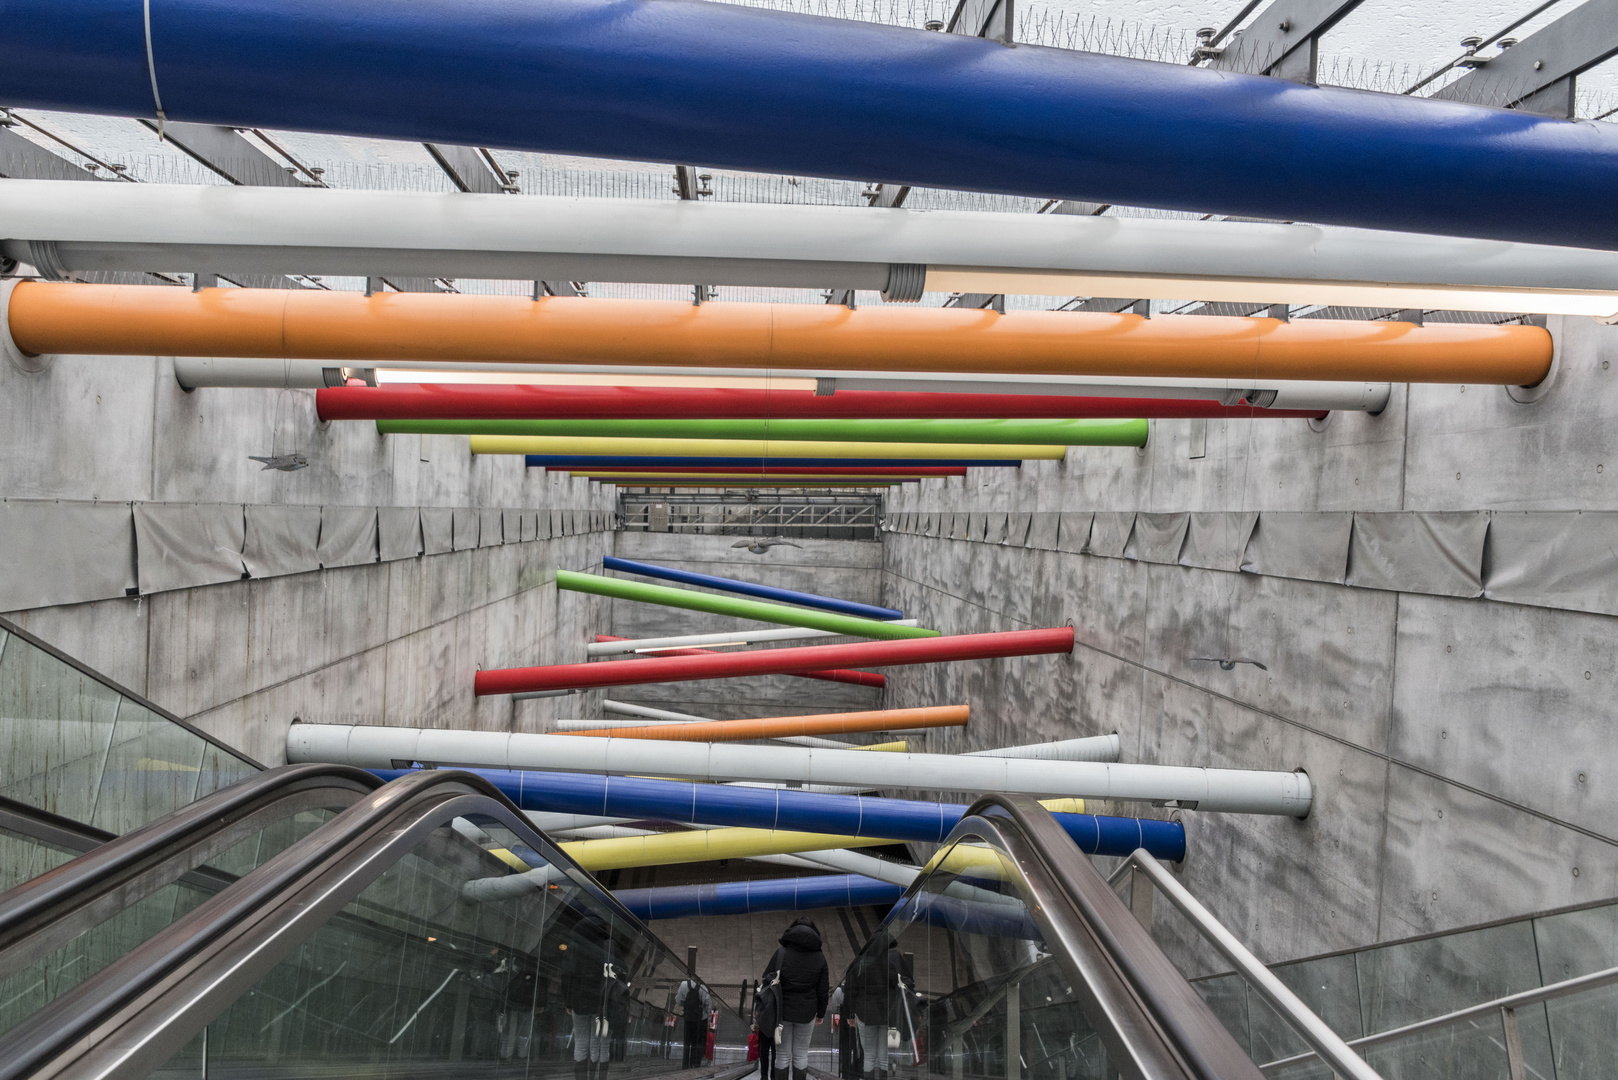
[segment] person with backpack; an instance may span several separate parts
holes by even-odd
[[[596,917],[586,916],[578,923],[576,936],[558,946],[562,952],[561,971],[562,993],[573,1027],[574,1080],[605,1080],[610,1046],[609,1000],[619,982],[609,928]]]
[[[771,1080],[773,1055],[776,1049],[776,1035],[780,1022],[780,989],[778,979],[766,983],[762,979],[755,991],[753,1006],[753,1028],[758,1040],[759,1075],[761,1080]]]
[[[684,1045],[683,1068],[689,1069],[702,1066],[705,1054],[709,1019],[712,1013],[711,997],[705,986],[692,975],[680,983],[675,996],[675,1008],[684,1018]]]
[[[863,1061],[862,1080],[887,1080],[889,1073],[889,1029],[892,1022],[896,995],[903,992],[903,964],[897,941],[888,932],[878,930],[853,965],[846,981],[845,1015],[852,1016],[856,1024]]]
[[[774,1050],[775,1080],[787,1080],[787,1068],[791,1069],[791,1080],[807,1080],[809,1047],[815,1027],[824,1022],[830,994],[828,965],[822,949],[822,937],[813,919],[801,915],[791,923],[779,940],[781,945],[765,970],[762,982],[767,985],[774,983],[778,987],[780,1007],[777,1029],[779,1033]]]

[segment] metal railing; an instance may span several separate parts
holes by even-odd
[[[1341,1077],[1351,1080],[1381,1080],[1380,1075],[1283,983],[1150,854],[1138,849],[1122,863],[1107,880],[1114,887],[1132,870],[1145,877],[1258,992],[1296,1031],[1313,1050],[1296,1061],[1318,1056]]]
[[[619,521],[625,530],[741,536],[873,540],[878,538],[883,506],[882,495],[874,493],[811,492],[784,494],[770,492],[720,491],[697,493],[622,492],[619,497]]]
[[[1524,1080],[1527,1074],[1517,1016],[1518,1009],[1618,983],[1618,966],[1606,969],[1456,1010],[1445,1014],[1348,1041],[1344,1045],[1357,1050],[1370,1049],[1495,1013],[1500,1015],[1511,1080]],[[1312,1051],[1269,1062],[1260,1068],[1267,1071],[1304,1063],[1317,1056]]]

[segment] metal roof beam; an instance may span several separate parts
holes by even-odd
[[[1255,16],[1248,26],[1234,35],[1229,44],[1209,58],[1208,68],[1271,76],[1309,84],[1315,83],[1318,66],[1318,45],[1320,37],[1360,5],[1363,0],[1276,0]],[[1208,47],[1202,51],[1204,55],[1215,51]]]
[[[516,189],[509,177],[493,160],[487,152],[470,146],[440,143],[423,143],[427,151],[461,191],[488,194],[513,193]]]
[[[1014,30],[1014,0],[961,0],[943,29],[948,33],[987,38],[1009,45],[1013,44]]]
[[[304,186],[286,168],[230,127],[190,123],[167,122],[162,127],[163,138],[204,166],[234,184],[248,186]],[[154,131],[158,129],[156,121],[142,120],[143,124]]]
[[[97,179],[89,171],[18,134],[8,126],[0,126],[0,177],[16,179],[65,180],[92,180]]]
[[[1469,57],[1461,62],[1474,70],[1430,95],[1435,98],[1518,109],[1535,114],[1567,119],[1573,118],[1577,75],[1618,54],[1618,0],[1588,0],[1567,14],[1495,56],[1487,58]]]

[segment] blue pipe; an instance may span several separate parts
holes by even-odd
[[[903,895],[903,887],[860,875],[830,875],[814,877],[745,881],[618,890],[613,894],[635,915],[644,920],[875,905],[891,905]]]
[[[604,568],[630,574],[671,581],[877,620],[895,620],[904,618],[903,611],[780,588],[744,582],[724,577],[670,568],[655,564],[606,555],[603,560]]]
[[[631,466],[731,466],[741,468],[769,468],[776,471],[787,471],[795,467],[832,466],[938,467],[1019,467],[1023,463],[1019,459],[948,460],[876,458],[872,459],[814,458],[677,457],[609,455],[599,456],[552,455],[525,455],[527,467],[570,468],[579,470]],[[644,482],[655,487],[656,481],[650,479]]]
[[[601,775],[520,770],[469,769],[496,786],[521,809],[703,824],[888,838],[897,841],[942,842],[968,809],[965,804],[928,803],[920,801]],[[1124,857],[1141,847],[1162,860],[1181,862],[1186,854],[1185,830],[1179,822],[1056,812],[1053,816],[1084,853]],[[388,781],[406,773],[399,770],[372,770]]]
[[[1613,125],[1555,120],[1520,112],[1034,46],[1010,48],[985,39],[691,0],[410,0],[151,0],[149,43],[139,0],[4,0],[0,48],[0,103],[148,118],[155,115],[154,82],[169,120],[372,136],[926,186],[1612,249],[1618,246],[1618,214],[1604,210],[1618,186],[1618,132]]]

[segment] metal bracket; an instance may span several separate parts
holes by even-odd
[[[944,27],[945,32],[960,35],[987,38],[1008,46],[1014,46],[1014,0],[961,0]]]
[[[1208,58],[1210,68],[1270,76],[1310,84],[1316,82],[1319,38],[1360,5],[1364,0],[1276,0],[1255,16],[1246,28],[1236,33],[1224,48]]]
[[[1511,108],[1557,118],[1572,119],[1576,76],[1618,54],[1618,0],[1588,0],[1530,36],[1476,65],[1469,73],[1430,95],[1434,98]]]

